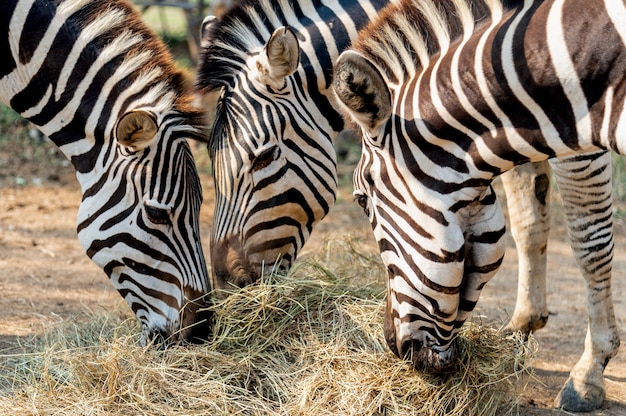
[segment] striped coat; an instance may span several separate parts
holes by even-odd
[[[490,184],[494,177],[523,163],[605,149],[626,152],[622,120],[625,47],[620,15],[626,9],[622,1],[588,1],[583,3],[576,0],[508,2],[451,0],[434,3],[417,0],[406,0],[386,10],[375,23],[362,31],[352,50],[343,53],[336,65],[333,87],[342,106],[364,132],[363,154],[355,173],[355,194],[370,219],[389,277],[385,332],[389,345],[400,357],[410,353],[416,367],[435,372],[450,365],[456,357],[455,336],[477,303],[480,291],[499,267],[503,256],[504,219]],[[605,396],[601,373],[609,359],[617,352],[619,342],[612,305],[609,274],[589,282],[590,329],[588,350],[573,370],[558,400],[573,411],[597,407]],[[613,245],[609,220],[600,230],[600,243]],[[577,156],[574,161],[586,166],[598,154]],[[592,175],[608,182],[606,165]]]

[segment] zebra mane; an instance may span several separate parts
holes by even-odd
[[[148,96],[144,100],[164,101],[163,105],[172,106],[201,132],[204,130],[204,116],[193,104],[193,79],[191,74],[178,67],[171,54],[158,35],[153,32],[143,21],[140,12],[127,0],[113,0],[105,2],[87,0],[80,2],[61,2],[58,7],[71,8],[74,13],[68,26],[66,36],[74,36],[72,26],[81,28],[76,33],[87,29],[98,32],[98,36],[86,46],[83,52],[95,56],[102,54],[106,47],[118,43],[123,51],[123,61],[118,68],[124,68],[124,72],[119,71],[116,77],[120,83],[129,86],[137,80],[144,80],[138,84],[159,85],[152,98]],[[206,140],[203,133],[192,137],[201,140]],[[59,84],[64,85],[67,80],[60,80]]]
[[[211,26],[206,37],[208,44],[201,49],[196,87],[203,92],[209,92],[217,90],[232,83],[234,75],[244,68],[248,59],[261,52],[265,44],[275,29],[288,25],[292,27],[297,27],[302,25],[301,21],[315,14],[315,9],[320,4],[319,0],[301,0],[297,1],[279,0],[241,0],[224,14],[220,21]]]
[[[423,0],[402,0],[399,4],[387,6],[380,14],[378,18],[363,29],[352,48],[373,61],[392,84],[402,83],[406,79],[427,66],[432,56],[446,51],[454,41],[462,37],[469,37],[476,27],[493,16],[497,15],[521,2],[517,0],[443,0],[439,1]]]

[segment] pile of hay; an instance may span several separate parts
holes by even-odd
[[[64,324],[33,345],[22,346],[27,353],[1,357],[0,375],[5,386],[9,380],[11,388],[0,393],[0,414],[161,415],[392,415],[502,415],[514,409],[518,377],[527,371],[532,349],[518,336],[504,336],[495,330],[472,324],[466,325],[461,335],[462,351],[460,371],[443,377],[421,375],[388,351],[382,336],[383,293],[380,286],[355,286],[316,262],[306,262],[286,277],[272,276],[261,284],[232,293],[225,301],[216,306],[215,341],[209,344],[160,350],[138,346],[138,328],[133,318],[124,320],[113,315],[98,316],[85,325]],[[368,257],[349,249],[344,251],[354,273],[382,273],[379,266]],[[380,274],[378,284],[384,283]]]

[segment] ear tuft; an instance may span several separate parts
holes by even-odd
[[[200,26],[200,46],[205,47],[209,46],[212,40],[210,36],[210,30],[218,21],[218,17],[211,15],[206,16]]]
[[[391,94],[384,79],[376,67],[366,58],[354,51],[347,51],[341,54],[335,66],[333,81],[333,88],[336,95],[347,109],[349,113],[361,127],[372,134],[378,130],[382,124],[386,122],[391,115]]]
[[[116,129],[116,138],[119,144],[129,147],[136,151],[146,148],[155,138],[158,130],[158,126],[154,117],[148,112],[141,110],[136,110],[125,113],[119,120]]]

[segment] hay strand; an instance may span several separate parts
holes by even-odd
[[[66,323],[52,330],[41,340],[22,346],[24,353],[3,356],[0,373],[7,388],[0,394],[0,414],[110,415],[115,414],[154,415],[369,415],[480,416],[501,415],[514,411],[518,379],[529,371],[528,363],[535,347],[517,335],[506,335],[477,324],[466,324],[461,334],[461,357],[459,370],[443,377],[421,375],[389,352],[382,336],[383,293],[380,286],[355,286],[336,275],[332,267],[318,262],[304,262],[288,276],[269,276],[261,284],[236,291],[213,307],[216,315],[214,341],[205,345],[170,348],[166,350],[139,347],[135,321],[110,315],[97,316],[85,325]],[[353,265],[360,263],[371,272],[369,260],[348,244],[344,252]]]

